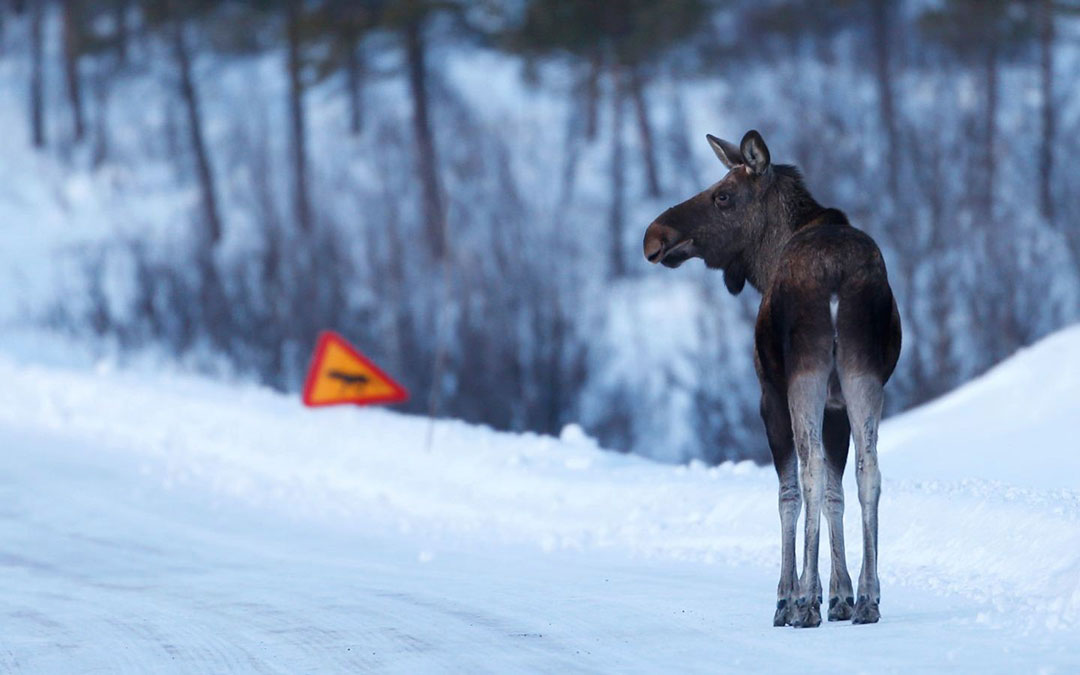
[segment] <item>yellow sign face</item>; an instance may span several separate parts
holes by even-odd
[[[328,331],[320,336],[309,370],[303,394],[303,402],[308,406],[321,406],[350,403],[359,405],[401,402],[408,399],[408,392],[354,348],[338,334]]]

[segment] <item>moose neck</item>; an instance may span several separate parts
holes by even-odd
[[[800,173],[794,167],[786,165],[774,165],[775,182],[766,195],[765,221],[757,237],[743,250],[741,263],[745,268],[746,280],[761,293],[768,288],[780,263],[785,245],[798,230],[822,220],[836,210],[824,208],[813,198],[805,187]]]

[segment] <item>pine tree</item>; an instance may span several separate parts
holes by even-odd
[[[302,20],[311,27],[306,32],[312,41],[320,43],[326,48],[319,51],[309,60],[315,71],[317,80],[321,81],[339,72],[344,73],[346,92],[349,103],[349,128],[351,133],[359,135],[364,125],[364,87],[367,71],[363,48],[364,38],[378,28],[387,4],[386,0],[327,0],[309,9]]]
[[[1034,14],[1023,0],[948,0],[940,7],[926,11],[919,19],[924,34],[961,58],[973,69],[982,71],[984,97],[980,162],[982,169],[977,198],[981,220],[985,223],[993,222],[997,195],[996,149],[1000,143],[997,135],[1001,60],[1021,56],[1036,35]]]
[[[390,4],[383,15],[382,25],[396,33],[400,38],[404,52],[407,82],[412,104],[412,118],[417,167],[422,192],[420,196],[429,254],[434,261],[444,261],[448,254],[447,216],[442,186],[439,176],[439,157],[431,117],[431,91],[429,65],[429,48],[427,31],[433,17],[440,13],[450,13],[460,16],[464,6],[455,3],[436,0],[403,0]]]
[[[503,46],[530,59],[549,59],[564,56],[583,65],[585,76],[575,95],[584,96],[586,123],[583,128],[585,138],[592,139],[600,93],[597,82],[605,72],[611,81],[612,115],[611,203],[609,220],[613,242],[609,267],[613,276],[623,276],[626,270],[621,244],[623,237],[625,167],[622,143],[623,99],[630,98],[636,120],[646,192],[654,198],[661,194],[655,137],[647,103],[647,88],[650,71],[667,52],[688,42],[708,24],[708,4],[700,0],[682,0],[660,3],[643,0],[590,1],[560,0],[532,0],[525,7],[522,19],[505,30],[502,41]],[[573,166],[569,166],[566,179],[568,184],[573,182]]]

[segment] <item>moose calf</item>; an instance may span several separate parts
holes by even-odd
[[[739,147],[709,135],[708,142],[729,173],[699,194],[665,211],[646,230],[643,246],[646,259],[673,268],[693,257],[701,257],[709,268],[722,269],[727,290],[738,295],[747,281],[763,294],[755,327],[755,365],[762,393],[761,412],[779,481],[782,563],[774,625],[820,626],[821,584],[818,571],[820,516],[823,508],[829,525],[832,559],[828,619],[868,623],[879,621],[880,590],[877,569],[878,504],[881,487],[876,448],[884,385],[894,370],[901,348],[900,319],[879,248],[869,236],[850,225],[843,211],[820,206],[806,189],[799,171],[794,166],[773,164],[761,135],[753,129],[745,135]],[[844,503],[842,480],[852,431],[856,450],[858,495],[862,511],[864,553],[856,600],[846,565],[842,523]],[[802,502],[806,503],[803,572],[796,584],[795,529]]]

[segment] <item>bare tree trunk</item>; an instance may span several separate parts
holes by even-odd
[[[623,253],[623,240],[625,184],[624,149],[622,135],[623,124],[624,92],[621,73],[617,65],[612,68],[612,154],[610,170],[611,174],[611,207],[609,219],[609,233],[612,277],[621,277],[626,275],[626,265]]]
[[[924,245],[918,243],[923,237],[896,237],[899,245],[903,239],[910,243],[901,247],[899,282],[904,288],[908,317],[927,316],[927,325],[919,329],[930,341],[931,348],[921,356],[918,349],[909,353],[917,359],[911,368],[913,382],[909,395],[913,404],[927,400],[954,386],[957,373],[953,356],[954,332],[949,326],[949,318],[955,316],[956,293],[949,291],[955,271],[950,259],[956,247],[957,233],[947,223],[948,204],[947,185],[948,162],[942,152],[923,157],[921,150],[910,147],[909,161],[919,162],[919,170],[913,175],[928,212],[929,238]],[[915,281],[928,268],[936,292],[927,294],[918,293]],[[916,334],[911,342],[915,344],[921,336]],[[919,325],[919,321],[909,321],[909,325]]]
[[[408,77],[413,106],[413,121],[418,167],[421,182],[423,211],[428,242],[433,259],[437,261],[442,260],[446,254],[446,216],[438,173],[438,159],[429,117],[430,109],[422,19],[414,19],[406,25],[404,31]]]
[[[79,15],[80,9],[79,0],[64,0],[62,7],[63,50],[65,75],[68,97],[73,119],[74,142],[81,142],[85,133],[84,117],[81,90],[81,79],[78,72],[80,47],[79,40]]]
[[[120,63],[127,63],[128,57],[128,45],[129,37],[128,22],[129,0],[117,0],[114,6],[114,18],[117,28],[117,36],[116,45],[118,58]]]
[[[659,197],[661,192],[658,176],[655,145],[643,89],[644,85],[638,68],[634,67],[629,70],[629,89],[635,110],[639,135],[642,149],[647,191],[649,196],[655,198]]]
[[[109,77],[101,72],[92,77],[90,87],[91,95],[94,102],[95,113],[92,117],[93,123],[91,146],[91,161],[95,167],[100,166],[108,156],[109,150],[108,117]]]
[[[186,113],[189,137],[195,161],[197,176],[200,188],[206,232],[206,246],[212,248],[218,244],[222,235],[222,228],[218,209],[213,172],[205,146],[200,104],[197,91],[193,82],[191,60],[188,46],[185,38],[183,20],[175,18],[173,41],[174,53],[179,74],[179,86]]]
[[[1039,9],[1039,25],[1041,92],[1041,107],[1042,129],[1039,157],[1039,180],[1040,210],[1047,222],[1053,226],[1055,219],[1052,184],[1053,176],[1055,124],[1055,115],[1053,95],[1054,71],[1053,53],[1054,43],[1054,21],[1052,0],[1040,0]]]
[[[672,95],[670,100],[669,127],[666,133],[666,140],[665,147],[669,157],[673,162],[681,182],[680,190],[692,191],[700,188],[700,179],[692,161],[686,161],[687,157],[692,157],[691,143],[688,133],[689,126],[685,109],[684,98],[680,84],[676,75],[672,74],[673,88]]]
[[[985,85],[984,132],[983,143],[984,181],[981,207],[983,208],[985,222],[991,222],[994,216],[996,177],[995,151],[996,139],[996,123],[998,104],[998,49],[995,41],[991,38],[985,48]]]
[[[290,0],[288,4],[287,27],[288,56],[287,61],[289,84],[289,108],[294,176],[294,206],[296,222],[299,231],[306,234],[312,232],[312,226],[308,192],[305,123],[303,101],[303,84],[301,78],[299,23],[300,0]]]
[[[575,190],[578,165],[584,144],[595,140],[598,122],[599,76],[598,67],[600,62],[598,56],[592,56],[589,61],[588,68],[570,92],[570,98],[564,142],[564,160],[561,175],[561,185],[556,204],[567,204],[572,200]]]
[[[43,148],[46,142],[44,120],[44,90],[43,19],[43,8],[41,2],[33,2],[30,11],[30,44],[32,65],[31,69],[30,90],[30,110],[32,134],[32,142],[35,148]]]
[[[565,205],[570,203],[573,199],[577,173],[584,122],[582,114],[582,104],[579,98],[575,96],[569,105],[564,139],[563,164],[561,175],[560,189],[556,204]]]
[[[600,93],[599,88],[599,81],[603,66],[602,52],[598,49],[592,52],[589,62],[589,70],[585,82],[584,92],[586,105],[585,110],[585,136],[588,142],[595,141],[598,130],[598,114]]]
[[[185,34],[185,24],[175,10],[176,5],[172,3],[173,17],[173,45],[177,68],[179,72],[179,87],[185,110],[189,139],[195,162],[196,172],[201,194],[203,231],[195,251],[196,264],[200,273],[199,306],[203,317],[205,330],[215,343],[223,344],[228,331],[223,286],[212,254],[222,238],[222,229],[212,169],[204,139],[200,104],[192,73],[191,57]]]
[[[894,205],[898,203],[899,189],[899,162],[900,158],[897,126],[895,111],[895,97],[890,67],[891,57],[891,18],[889,14],[892,0],[873,0],[873,28],[875,71],[878,93],[879,112],[886,142],[886,183],[888,192]]]
[[[350,132],[356,136],[362,132],[364,116],[362,88],[363,72],[363,65],[359,51],[359,43],[358,36],[355,31],[349,30],[343,35],[346,45],[346,73],[348,93],[350,108]]]

